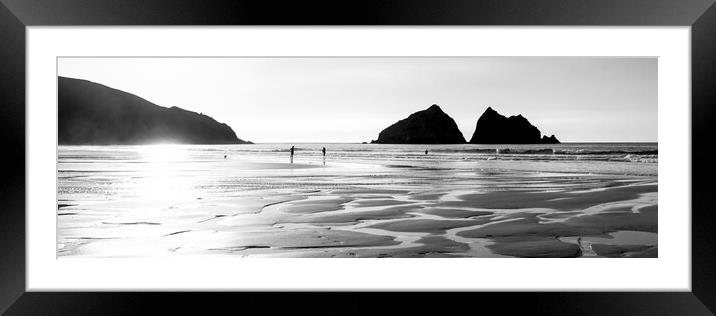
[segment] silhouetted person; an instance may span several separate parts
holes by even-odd
[[[294,147],[293,145],[290,149],[290,162],[293,163],[294,153]]]
[[[224,159],[227,159],[227,155],[224,155]]]
[[[326,149],[324,146],[322,149],[322,153],[325,158],[326,153]]]
[[[325,165],[326,161],[326,149],[324,146],[322,149],[323,161],[323,165]]]
[[[425,153],[425,155],[428,155],[428,151],[426,148]]]

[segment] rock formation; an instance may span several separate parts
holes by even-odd
[[[498,113],[489,106],[477,121],[476,129],[470,141],[473,144],[557,144],[559,142],[554,135],[550,137],[545,136],[541,137],[541,132],[526,119],[521,115],[506,117]]]
[[[454,120],[440,109],[438,105],[433,104],[428,109],[414,113],[405,119],[399,121],[381,131],[377,140],[372,141],[372,143],[389,144],[460,144],[465,143],[465,139]]]
[[[539,143],[546,144],[557,144],[561,143],[557,139],[554,134],[549,137],[545,136],[547,135],[542,136],[541,142]]]
[[[189,144],[240,144],[249,143],[238,138],[233,130],[228,125],[218,122],[209,116],[185,110],[178,107],[167,108],[156,105],[135,95],[85,80],[58,77],[58,144],[76,144],[99,145],[124,144],[176,143]]]

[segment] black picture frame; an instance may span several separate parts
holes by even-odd
[[[205,311],[224,307],[230,312],[246,311],[249,306],[257,307],[265,313],[294,312],[301,309],[317,312],[360,314],[391,311],[439,311],[443,313],[462,307],[471,308],[495,305],[500,313],[517,311],[532,313],[582,315],[622,314],[635,315],[712,315],[716,308],[716,238],[711,227],[716,223],[711,182],[716,174],[709,147],[716,143],[716,130],[713,117],[716,112],[716,9],[712,0],[671,1],[667,0],[375,0],[234,1],[147,0],[0,0],[0,130],[4,143],[4,178],[0,186],[0,311],[12,315],[39,314],[123,314],[148,312],[148,305],[161,308],[163,312]],[[52,26],[79,25],[452,25],[691,26],[692,143],[691,147],[692,167],[692,249],[691,292],[612,292],[464,293],[458,297],[452,293],[413,293],[406,299],[372,293],[276,293],[271,296],[272,305],[258,304],[257,298],[267,298],[259,293],[172,293],[96,292],[90,293],[26,292],[25,196],[25,50],[26,26]]]

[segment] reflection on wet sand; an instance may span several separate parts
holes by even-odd
[[[256,257],[637,257],[657,257],[657,176],[519,171],[470,163],[442,165],[354,163],[325,161],[325,157],[314,161],[258,161],[247,159],[182,159],[180,151],[118,161],[106,159],[92,162],[60,158],[58,185],[58,256],[122,257],[189,255],[222,255]]]

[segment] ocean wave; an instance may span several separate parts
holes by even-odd
[[[628,150],[599,150],[577,149],[570,150],[566,149],[540,148],[484,148],[480,149],[468,148],[457,148],[453,149],[433,149],[429,152],[438,153],[459,153],[482,154],[504,154],[517,155],[521,154],[528,155],[609,155],[658,155],[658,150],[636,150],[632,151]]]
[[[433,149],[432,152],[443,153],[478,153],[491,154],[497,153],[497,149]]]
[[[658,150],[643,150],[639,151],[617,150],[596,150],[578,149],[576,150],[556,150],[554,154],[575,155],[621,155],[619,154],[626,155],[658,155]]]
[[[349,160],[353,159],[364,160],[384,160],[411,161],[415,160],[424,161],[467,161],[500,160],[539,161],[588,161],[621,162],[652,163],[658,163],[658,155],[622,154],[555,154],[550,151],[540,150],[534,150],[530,151],[508,152],[502,151],[499,153],[472,152],[468,153],[431,151],[429,155],[419,152],[412,153],[408,152],[382,152],[376,151],[370,152],[330,151],[327,156],[330,159],[342,159]],[[320,152],[296,152],[297,157],[308,157],[319,158],[322,156]],[[255,152],[253,153],[243,152],[243,154],[250,156],[259,156],[263,154]],[[274,152],[273,155],[288,157],[288,154],[284,152]]]
[[[608,143],[603,144],[568,144],[546,145],[376,145],[354,144],[295,144],[295,157],[311,157],[319,159],[323,156],[321,149],[326,146],[328,159],[390,160],[449,161],[511,160],[526,161],[595,161],[641,163],[658,163],[658,152],[656,144]],[[213,146],[189,146],[180,148],[187,149],[171,160],[214,159],[224,160],[224,154],[230,158],[263,156],[280,158],[284,157],[288,158],[291,144],[264,144],[262,145]],[[153,152],[159,149],[151,147],[114,148],[110,147],[91,147],[98,150],[85,153],[86,148],[70,147],[62,147],[64,150],[58,154],[58,158],[64,160],[110,160],[118,162],[135,159],[142,160],[154,160]],[[427,148],[429,153],[425,154]]]
[[[550,149],[516,149],[506,148],[504,149],[498,149],[497,152],[499,154],[518,154],[533,155],[537,155],[554,154],[556,150]]]

